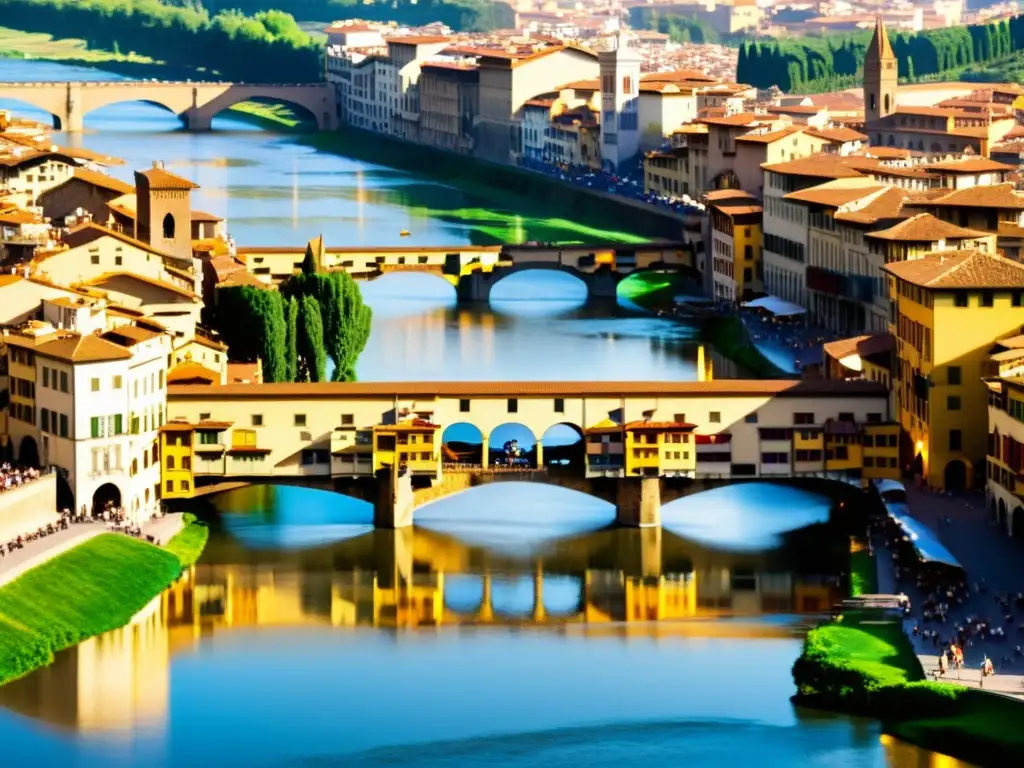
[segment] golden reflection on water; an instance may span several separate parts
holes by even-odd
[[[314,627],[346,629],[369,627],[391,632],[416,632],[454,626],[508,626],[523,630],[558,632],[568,637],[723,638],[794,638],[803,623],[799,618],[765,621],[764,615],[813,614],[827,609],[838,597],[829,580],[774,571],[763,556],[727,554],[703,548],[656,530],[590,532],[561,541],[546,554],[526,561],[490,555],[447,535],[416,529],[381,531],[276,562],[196,565],[126,627],[87,641],[58,655],[54,664],[0,689],[0,706],[67,730],[128,739],[143,729],[149,738],[166,735],[170,720],[171,660],[192,652],[203,639],[238,630]],[[964,764],[883,737],[888,764],[894,768],[968,768]],[[512,611],[496,599],[497,589],[517,581],[532,598]],[[479,599],[454,607],[446,592],[459,580],[479,582]],[[565,600],[567,578],[576,586],[575,599]],[[562,598],[553,606],[547,587],[555,585]]]

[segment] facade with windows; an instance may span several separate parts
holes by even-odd
[[[982,379],[988,371],[991,350],[998,340],[1019,334],[1024,319],[1024,265],[987,252],[963,249],[939,251],[911,260],[886,264],[890,295],[890,331],[897,340],[893,379],[895,414],[907,438],[904,455],[912,471],[933,488],[956,491],[971,487],[983,476],[989,429],[982,415],[988,402],[988,390]]]

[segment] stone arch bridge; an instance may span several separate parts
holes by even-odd
[[[319,130],[334,129],[337,123],[334,89],[325,83],[299,84],[260,84],[217,82],[174,82],[107,81],[103,82],[50,82],[0,83],[0,99],[14,99],[46,111],[53,115],[55,127],[65,131],[83,131],[85,116],[91,111],[117,103],[140,101],[158,105],[177,115],[189,130],[210,130],[214,116],[234,105],[252,99],[265,99],[283,102],[296,106],[309,113],[316,121]]]

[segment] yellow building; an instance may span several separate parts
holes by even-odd
[[[193,470],[193,444],[194,426],[186,422],[172,421],[163,425],[160,430],[161,484],[161,499],[191,498],[195,489]]]
[[[761,254],[762,246],[762,222],[763,210],[758,200],[748,193],[735,190],[724,190],[710,193],[706,196],[711,215],[713,295],[716,299],[738,303],[763,290]]]
[[[895,422],[865,423],[862,435],[862,453],[863,477],[868,480],[881,479],[898,480],[901,475],[899,456],[899,443],[900,425]]]
[[[1024,378],[1017,375],[1008,377],[995,377],[988,380],[988,435],[986,495],[992,520],[996,522],[1003,532],[1015,538],[1024,538],[1024,483],[1018,479],[1024,474]]]
[[[412,473],[440,475],[440,440],[436,439],[440,426],[423,419],[414,418],[391,425],[376,425],[373,430],[374,436],[374,471],[397,464],[400,469],[406,469]]]
[[[690,193],[688,148],[684,146],[661,151],[653,151],[645,154],[643,162],[645,193],[668,197],[678,197]]]
[[[988,392],[982,378],[988,368],[990,351],[996,340],[1018,334],[1024,322],[1024,265],[992,254],[973,250],[937,251],[915,260],[887,264],[891,303],[890,331],[897,339],[897,359],[894,371],[895,404],[901,426],[908,438],[912,470],[934,489],[959,490],[976,484],[975,466],[980,466],[986,454],[987,433],[985,414]]]
[[[627,475],[683,476],[694,477],[696,469],[696,451],[691,435],[696,425],[683,422],[666,422],[638,421],[625,424],[625,469]]]

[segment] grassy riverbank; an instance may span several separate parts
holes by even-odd
[[[850,565],[850,594],[852,598],[864,594],[878,594],[878,582],[877,565],[866,543],[862,540],[855,539],[851,542]]]
[[[29,571],[0,590],[0,685],[52,662],[53,654],[93,636],[121,627],[172,583],[181,571],[182,563],[174,554],[147,543],[118,534],[102,534]]]
[[[206,524],[198,521],[193,513],[184,513],[183,519],[185,527],[166,544],[165,549],[177,557],[183,567],[189,567],[195,564],[203,552],[209,537],[209,529]]]
[[[884,731],[911,743],[981,765],[1014,765],[1024,751],[1024,735],[1018,725],[1024,721],[1024,703],[958,685],[928,681],[901,621],[887,617],[879,611],[849,611],[836,620],[809,631],[802,654],[792,669],[798,693],[793,698],[795,704],[883,720]]]
[[[160,65],[151,58],[130,52],[123,53],[118,50],[112,51],[90,49],[84,39],[56,39],[51,35],[44,33],[27,32],[0,26],[0,57],[12,58],[39,59],[57,62],[64,62],[106,64],[113,62]]]
[[[27,572],[0,590],[0,686],[53,662],[54,654],[88,638],[123,626],[181,575],[182,568],[191,566],[198,560],[208,540],[209,528],[189,513],[184,518],[185,527],[162,548],[118,534],[101,534]]]

